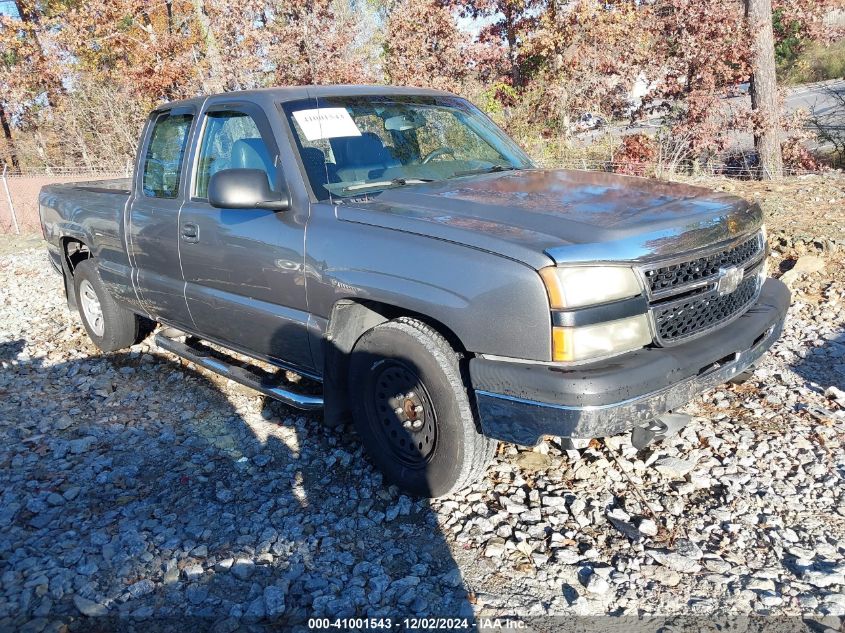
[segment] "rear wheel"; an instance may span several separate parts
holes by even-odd
[[[84,326],[89,336],[98,348],[108,352],[128,347],[138,341],[141,328],[140,318],[130,311],[118,305],[108,292],[100,277],[96,264],[92,258],[79,262],[74,271],[74,284],[79,312]]]
[[[440,334],[420,321],[404,317],[377,326],[363,335],[354,348],[350,362],[350,390],[354,423],[371,459],[390,481],[418,496],[439,497],[465,487],[482,476],[498,444],[478,433],[473,411],[460,371],[457,354]]]

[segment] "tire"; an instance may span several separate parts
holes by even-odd
[[[497,442],[480,434],[459,366],[458,356],[446,340],[432,328],[415,319],[403,317],[374,327],[361,337],[352,351],[349,368],[350,399],[354,424],[371,459],[389,481],[417,496],[440,497],[459,490],[478,480],[484,473],[496,450]]]
[[[138,341],[140,330],[140,319],[132,312],[118,305],[110,295],[100,277],[95,261],[87,258],[76,266],[73,278],[78,310],[84,326],[89,336],[96,346],[103,351],[110,352],[129,347]],[[95,303],[100,307],[98,316]]]

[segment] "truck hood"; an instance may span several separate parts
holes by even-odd
[[[480,175],[390,189],[367,201],[349,201],[336,207],[339,219],[447,240],[512,258],[538,268],[555,263],[641,261],[663,258],[719,243],[758,228],[763,219],[759,206],[730,195],[688,185],[606,173],[569,170],[523,170]]]

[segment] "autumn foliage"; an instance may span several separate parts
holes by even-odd
[[[689,160],[703,160],[726,147],[726,130],[754,126],[747,112],[728,117],[717,103],[730,89],[749,78],[748,42],[740,0],[603,0],[243,0],[235,3],[218,0],[18,0],[4,3],[0,19],[0,161],[14,168],[120,165],[133,158],[138,131],[149,108],[158,103],[206,93],[274,85],[341,83],[392,83],[448,89],[471,97],[521,140],[562,148],[578,116],[588,111],[606,118],[636,119],[660,113],[675,152]],[[821,19],[838,0],[776,0],[774,7],[791,51],[805,42],[826,43],[832,35]],[[639,138],[626,141],[619,156],[639,160],[651,143]]]

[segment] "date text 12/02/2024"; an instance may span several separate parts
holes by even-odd
[[[311,618],[308,622],[308,628],[312,630],[390,630],[394,629],[405,630],[437,630],[448,631],[483,630],[516,630],[525,628],[525,623],[518,620],[499,618],[483,618],[478,620],[465,618],[436,618],[413,617],[409,618]]]

